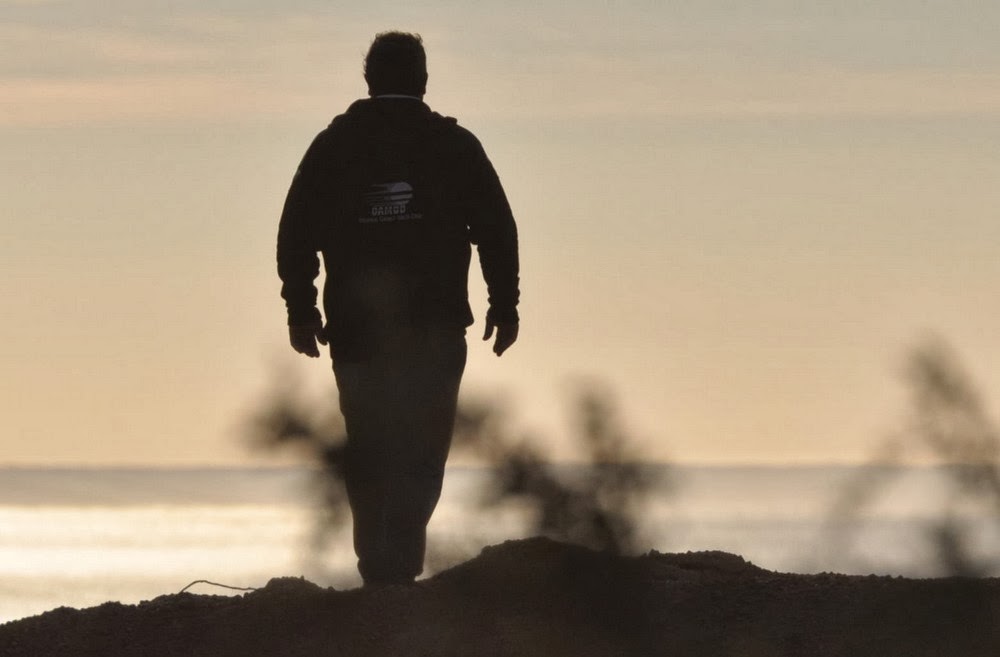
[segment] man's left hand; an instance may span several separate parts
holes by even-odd
[[[307,356],[315,358],[321,356],[316,341],[323,345],[327,344],[327,340],[324,336],[322,322],[318,322],[299,325],[289,325],[289,335],[290,343],[294,350]]]

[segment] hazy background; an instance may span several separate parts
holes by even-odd
[[[1000,392],[1000,257],[1000,6],[976,0],[841,2],[511,2],[493,6],[442,0],[407,3],[201,0],[166,2],[0,0],[0,268],[0,360],[0,464],[262,464],[238,439],[237,426],[282,367],[292,363],[317,391],[333,388],[328,360],[296,359],[288,347],[273,255],[277,221],[292,172],[314,133],[365,91],[361,61],[373,34],[386,29],[417,31],[426,39],[430,72],[427,103],[476,132],[495,162],[520,225],[522,266],[522,340],[499,361],[478,340],[482,324],[472,327],[466,391],[506,400],[522,427],[549,437],[558,456],[572,458],[565,421],[568,383],[580,375],[607,381],[647,456],[684,462],[859,460],[897,422],[906,403],[899,375],[907,349],[930,330],[954,343],[990,401]],[[483,291],[476,285],[473,311],[484,315]]]

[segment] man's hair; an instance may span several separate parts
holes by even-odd
[[[421,96],[425,94],[427,78],[426,57],[420,34],[415,34],[392,31],[377,34],[369,49],[364,62],[364,75],[371,95],[390,94],[400,94]]]

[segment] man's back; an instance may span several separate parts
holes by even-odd
[[[296,238],[285,230],[287,239],[296,239],[323,253],[328,275],[323,300],[327,318],[327,335],[335,352],[350,358],[376,347],[386,333],[436,326],[464,328],[473,322],[466,292],[471,240],[478,243],[491,296],[491,312],[516,319],[517,286],[516,229],[499,180],[477,139],[454,120],[433,112],[417,98],[388,97],[359,100],[316,137],[301,165],[289,201],[301,195],[301,207],[285,210],[303,215],[309,228]]]

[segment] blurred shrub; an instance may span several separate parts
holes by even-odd
[[[570,467],[555,465],[541,449],[545,441],[511,437],[505,422],[490,405],[468,405],[461,408],[456,427],[457,447],[481,455],[493,464],[490,484],[482,504],[487,509],[514,501],[526,503],[533,508],[534,523],[531,533],[614,553],[632,553],[640,550],[638,531],[644,502],[653,482],[652,470],[643,467],[638,453],[619,425],[612,396],[591,384],[580,390],[575,401],[575,416],[578,426],[574,434],[583,462]]]
[[[851,537],[848,529],[864,510],[876,501],[883,490],[902,471],[903,464],[929,461],[940,465],[947,478],[943,510],[929,525],[925,534],[938,558],[939,570],[947,574],[973,576],[994,572],[1000,563],[994,558],[975,557],[968,517],[969,509],[983,512],[974,517],[989,517],[1000,533],[1000,432],[987,412],[974,383],[949,345],[937,337],[926,340],[911,351],[907,360],[905,380],[910,390],[911,409],[902,429],[879,445],[869,467],[860,469],[861,474],[845,486],[831,515],[841,534],[833,539],[833,549],[842,550]]]
[[[553,464],[541,446],[545,441],[511,436],[509,417],[495,405],[464,400],[460,404],[456,420],[452,453],[464,452],[486,462],[488,480],[484,495],[473,503],[488,511],[508,503],[529,505],[534,525],[527,532],[617,553],[638,552],[638,528],[642,504],[653,480],[620,426],[611,395],[592,385],[580,390],[575,403],[578,442],[584,461],[571,467]],[[343,420],[336,408],[335,393],[318,400],[306,398],[295,378],[285,373],[273,379],[278,383],[245,422],[245,434],[252,449],[264,451],[292,451],[317,466],[313,493],[320,502],[311,556],[319,564],[324,550],[335,540],[348,537],[351,519],[344,483],[344,452],[346,437]],[[454,562],[459,555],[429,555],[429,562]]]

